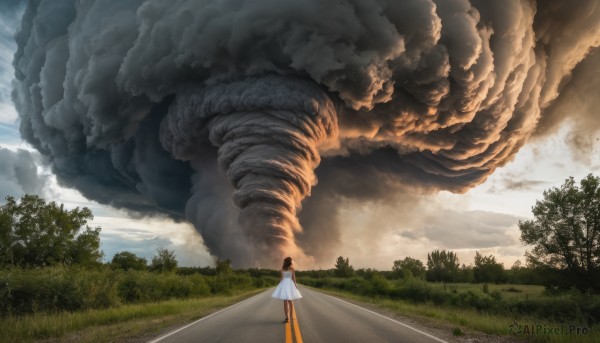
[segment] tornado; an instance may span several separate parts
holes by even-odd
[[[581,0],[576,7],[559,0],[402,0],[283,1],[279,0],[133,0],[123,1],[29,0],[17,34],[12,99],[19,114],[21,136],[45,157],[61,185],[79,190],[86,198],[143,216],[165,216],[193,224],[213,256],[231,259],[235,266],[275,266],[282,256],[292,255],[307,268],[331,256],[345,231],[338,224],[339,205],[346,202],[369,203],[391,199],[398,193],[428,194],[444,190],[462,194],[480,183],[514,157],[530,140],[549,134],[567,119],[590,134],[600,129],[593,105],[600,78],[596,72],[600,58],[600,7],[596,0]],[[573,150],[591,142],[572,139]]]
[[[319,144],[337,135],[337,117],[333,104],[326,94],[316,84],[302,79],[268,75],[260,77],[229,82],[205,89],[191,89],[179,92],[161,126],[161,141],[164,147],[176,157],[183,160],[193,160],[195,156],[195,146],[204,133],[213,145],[218,147],[218,164],[225,172],[234,189],[232,199],[240,211],[238,215],[239,232],[253,248],[249,257],[253,261],[265,263],[276,261],[285,254],[297,256],[299,260],[308,258],[297,245],[294,238],[302,229],[295,212],[317,182],[314,172],[320,161]],[[228,251],[220,251],[224,256]]]

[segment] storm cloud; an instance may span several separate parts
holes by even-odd
[[[326,248],[344,234],[337,221],[339,200],[380,201],[409,186],[423,192],[446,190],[462,193],[483,181],[497,168],[506,164],[534,133],[540,135],[570,115],[556,109],[567,101],[562,95],[595,84],[598,75],[584,72],[598,65],[600,9],[596,1],[580,1],[577,6],[562,1],[412,0],[401,1],[345,0],[336,1],[160,0],[103,1],[33,0],[28,2],[16,40],[14,101],[21,120],[21,135],[51,161],[52,168],[61,184],[79,189],[85,196],[98,202],[143,213],[162,212],[193,223],[214,255],[233,258],[235,265],[270,265],[290,254],[309,264],[328,253]]]
[[[4,123],[10,124],[16,121],[17,114],[11,102],[11,90],[12,68],[11,64],[14,51],[17,47],[13,37],[20,20],[20,16],[24,10],[25,2],[21,0],[5,0],[0,3],[0,125]]]
[[[47,177],[38,171],[39,157],[28,151],[21,149],[15,151],[3,148],[0,148],[0,161],[3,161],[0,165],[0,194],[2,197],[0,203],[4,202],[6,196],[20,197],[23,193],[39,195],[42,194],[47,181]]]

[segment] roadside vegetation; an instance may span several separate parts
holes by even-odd
[[[154,272],[146,270],[129,270],[113,269],[108,266],[91,269],[75,267],[54,266],[46,268],[30,269],[0,269],[0,327],[0,342],[23,342],[50,339],[57,339],[76,342],[106,342],[158,332],[163,328],[177,323],[181,324],[204,316],[220,308],[230,305],[276,284],[279,278],[272,275],[276,271],[257,270],[240,270],[218,273],[215,268],[178,268],[170,272]]]
[[[162,328],[196,319],[278,283],[279,271],[266,269],[233,270],[229,260],[217,260],[214,267],[179,267],[174,251],[160,247],[150,262],[126,250],[115,254],[109,263],[103,263],[99,234],[101,228],[91,228],[86,224],[94,218],[89,208],[65,210],[63,206],[27,194],[18,201],[10,196],[0,208],[0,327],[0,342],[53,341],[93,342],[110,341],[155,334]],[[533,208],[534,219],[519,223],[522,242],[529,247],[524,262],[518,261],[508,269],[492,255],[476,252],[473,260],[462,264],[454,251],[436,250],[428,252],[426,262],[406,256],[390,263],[390,270],[354,269],[348,257],[338,256],[333,269],[297,271],[298,283],[391,310],[399,314],[439,320],[454,326],[453,333],[459,335],[470,330],[539,342],[595,342],[600,335],[600,178],[589,175],[577,185],[571,177],[560,187],[547,190]],[[586,331],[577,335],[530,332],[529,326],[548,328],[573,327]]]
[[[204,275],[197,273],[182,275],[176,271],[169,273],[161,273],[131,270],[127,271],[104,268],[92,270],[73,267],[62,267],[57,266],[39,269],[5,269],[0,271],[0,315],[5,316],[17,316],[36,313],[56,313],[62,311],[74,311],[109,308],[127,304],[141,304],[176,299],[200,298],[221,295],[232,295],[238,292],[267,287],[277,284],[278,278],[266,275],[253,276],[247,272],[241,271],[211,275]]]
[[[501,339],[497,340],[492,337],[482,338],[480,333],[496,336],[503,336],[510,341],[543,342],[568,343],[576,342],[587,343],[596,343],[600,334],[600,329],[597,324],[587,327],[587,334],[545,334],[541,331],[524,333],[524,326],[539,325],[543,328],[560,328],[563,324],[568,332],[568,325],[573,325],[577,328],[586,327],[576,322],[570,322],[564,323],[553,318],[541,318],[530,316],[518,315],[510,313],[498,314],[473,309],[434,305],[431,301],[423,303],[391,298],[383,296],[372,296],[358,295],[349,291],[333,288],[319,288],[321,292],[345,299],[368,308],[372,306],[385,311],[390,311],[400,316],[415,319],[426,326],[432,325],[441,328],[445,328],[455,336],[471,335],[475,338],[467,338],[467,342],[471,340],[484,342],[489,341],[504,341]],[[510,329],[515,323],[520,325],[521,333],[516,335],[511,333]]]
[[[306,276],[312,272],[299,273],[298,282],[303,284],[356,300],[369,303],[392,310],[398,314],[441,320],[455,325],[463,331],[474,330],[496,335],[511,335],[510,327],[514,322],[523,325],[544,325],[548,327],[559,327],[563,325],[574,325],[580,328],[586,328],[588,334],[577,338],[588,339],[600,334],[600,296],[581,292],[575,289],[562,292],[549,292],[544,286],[538,285],[506,284],[429,282],[423,279],[413,278],[395,277],[390,273],[384,273],[373,270],[357,270],[353,276],[341,278],[321,272],[319,277]],[[573,336],[556,337],[555,336],[537,335],[520,335],[535,341],[575,341]]]
[[[218,295],[199,298],[176,299],[140,304],[126,304],[111,308],[70,312],[68,311],[29,314],[21,316],[10,316],[1,318],[0,342],[55,342],[94,343],[127,341],[133,339],[137,341],[141,339],[148,340],[154,338],[166,329],[185,324],[206,316],[215,311],[241,301],[262,291],[262,289],[247,291],[236,291],[229,295]]]
[[[160,247],[150,262],[127,251],[117,252],[109,263],[101,263],[103,254],[100,250],[100,228],[91,228],[86,224],[94,217],[88,208],[68,210],[53,202],[47,203],[38,197],[26,195],[18,201],[10,196],[0,208],[0,327],[0,342],[22,342],[40,340],[64,340],[78,342],[113,341],[160,330],[166,326],[199,318],[219,308],[236,302],[278,282],[278,271],[259,269],[233,270],[229,260],[219,260],[214,267],[179,267],[174,251]]]
[[[519,222],[522,242],[530,248],[525,255],[525,265],[519,260],[508,270],[491,255],[484,255],[477,251],[472,263],[462,265],[454,251],[435,250],[428,253],[426,263],[410,257],[394,261],[389,272],[370,269],[353,269],[348,257],[338,256],[334,269],[298,272],[298,282],[303,284],[388,308],[400,313],[439,319],[461,326],[491,334],[508,335],[536,341],[550,342],[597,341],[600,336],[600,179],[590,174],[577,184],[573,178],[568,178],[562,186],[547,190],[532,209],[534,219]],[[527,325],[540,326],[547,329],[576,327],[584,331],[577,335],[561,333],[531,332]]]

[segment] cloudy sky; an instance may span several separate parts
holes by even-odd
[[[335,228],[327,228],[327,221],[317,222],[321,229],[316,235],[312,229],[304,237],[304,251],[323,258],[313,260],[311,267],[331,268],[337,255],[347,256],[355,267],[391,268],[393,261],[408,256],[426,261],[427,252],[437,249],[448,249],[457,252],[461,263],[472,264],[475,251],[495,255],[507,268],[522,258],[526,248],[520,243],[517,222],[531,217],[531,208],[545,189],[561,185],[569,175],[579,179],[590,173],[600,175],[600,168],[598,124],[584,115],[578,116],[576,112],[586,110],[586,98],[578,92],[578,102],[558,101],[556,108],[573,112],[572,118],[586,118],[595,124],[585,126],[582,119],[546,120],[543,134],[536,134],[515,154],[506,158],[495,171],[479,184],[479,175],[471,181],[474,186],[435,186],[436,191],[399,186],[389,190],[389,194],[372,197],[338,197],[335,203]],[[18,0],[0,4],[0,161],[0,196],[34,194],[65,204],[69,208],[85,206],[91,208],[96,216],[92,225],[102,227],[101,239],[106,261],[117,252],[127,250],[150,259],[159,246],[174,250],[182,266],[203,266],[213,264],[213,259],[197,229],[186,220],[174,221],[168,204],[159,206],[166,212],[131,211],[115,208],[134,208],[124,203],[116,202],[114,207],[100,203],[112,203],[104,199],[88,199],[94,191],[86,186],[55,175],[47,156],[39,154],[40,146],[35,147],[22,138],[19,129],[21,123],[10,94],[15,86],[13,61],[17,47],[14,36],[26,5]],[[349,137],[356,131],[368,136],[365,122],[352,127],[350,118],[340,124],[340,135],[346,138],[329,150],[321,148],[326,164],[328,156],[346,156],[358,144]],[[348,118],[360,114],[362,104],[382,96],[377,94],[368,99],[354,97],[336,81],[328,86],[337,90],[348,108]],[[210,231],[204,231],[214,249],[221,252],[218,240],[236,239],[225,234],[214,236]],[[356,150],[370,149],[384,138],[373,136],[371,141]],[[329,181],[328,174],[316,172],[325,190]],[[415,136],[415,146],[432,143]],[[304,213],[316,213],[309,202]],[[193,101],[182,95],[177,104]],[[43,78],[48,75],[42,70],[41,88],[47,87]],[[396,149],[414,149],[408,142]],[[172,149],[171,154],[182,156],[182,150]],[[316,246],[319,240],[335,242]],[[321,199],[316,184],[314,198]],[[324,198],[315,204],[325,204],[328,199]],[[85,25],[79,19],[72,25]],[[153,191],[137,188],[141,193]],[[55,161],[54,167],[64,171]]]

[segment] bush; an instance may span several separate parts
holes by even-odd
[[[207,276],[199,274],[179,275],[172,273],[154,273],[146,271],[101,269],[93,271],[71,267],[53,267],[41,269],[8,269],[0,270],[0,314],[4,316],[9,315],[20,315],[37,312],[72,311],[105,308],[125,303],[139,303],[165,300],[175,298],[204,297],[216,294],[230,294],[235,291],[247,290],[276,285],[279,279],[271,276],[252,277],[245,273],[236,272],[213,276]]]
[[[388,296],[391,289],[391,283],[380,274],[378,273],[374,273],[369,281],[369,282],[371,290],[374,294]]]
[[[299,278],[306,278],[304,277],[313,278],[331,278],[335,276],[335,271],[332,269],[328,270],[302,270],[296,271],[296,277]]]
[[[395,297],[411,301],[412,302],[424,302],[431,299],[431,289],[426,282],[416,279],[412,279],[402,283],[393,293],[392,293]]]
[[[346,280],[343,280],[339,288],[342,289],[347,290],[354,293],[364,295],[374,295],[372,291],[368,281],[363,278],[354,277]]]
[[[130,271],[122,274],[118,286],[120,297],[126,302],[133,303],[164,300],[173,298],[202,297],[210,295],[211,291],[207,277],[200,275],[181,276],[174,274],[159,274],[144,272],[134,272]]]
[[[120,301],[114,281],[106,271],[92,271],[61,267],[51,267],[53,268],[25,270],[17,269],[0,271],[0,312],[4,315],[13,314],[18,315],[35,312],[56,311],[66,310],[73,311],[82,309],[103,308],[118,305]]]
[[[311,287],[319,288],[323,288],[325,284],[327,279],[320,278],[306,277],[300,277],[296,280],[300,283]]]
[[[275,286],[279,283],[279,278],[272,276],[261,276],[257,277],[254,277],[255,283],[255,287],[257,288],[270,287]]]
[[[600,323],[600,301],[597,297],[577,296],[565,296],[561,297],[555,297],[547,299],[539,299],[515,301],[507,302],[506,309],[511,313],[515,313],[523,315],[528,315],[541,318],[550,318],[556,321],[571,321],[575,320],[582,323],[592,325]]]
[[[212,293],[215,294],[231,294],[235,290],[243,290],[255,288],[255,282],[253,278],[248,275],[244,273],[229,273],[225,274],[218,274],[210,279],[209,285]]]

